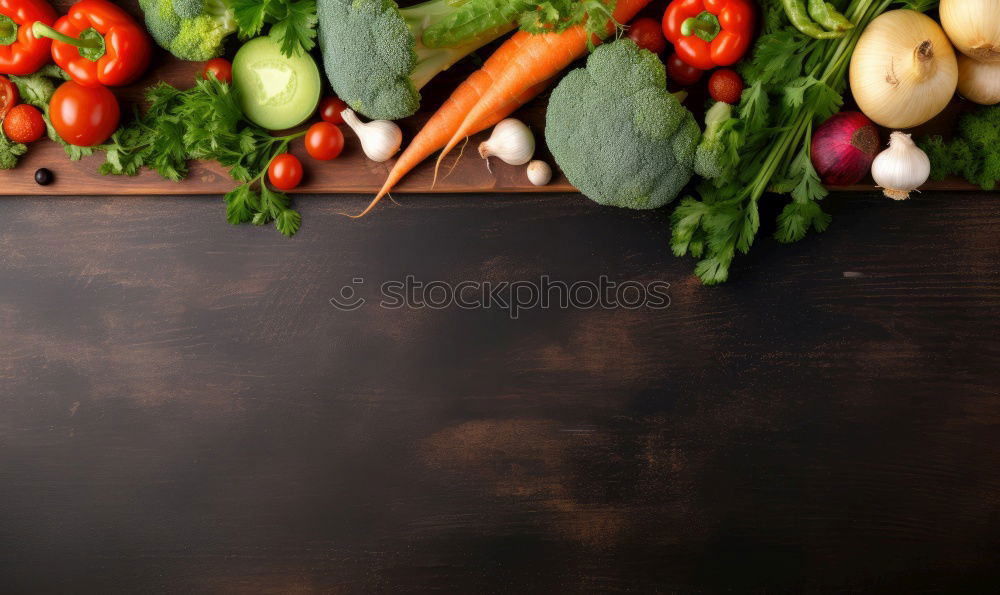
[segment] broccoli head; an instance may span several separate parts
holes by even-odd
[[[207,60],[222,54],[225,37],[236,31],[237,26],[230,0],[138,0],[143,11],[148,30],[160,46],[169,51],[176,57],[184,60],[199,61]]]
[[[636,209],[658,208],[672,201],[692,177],[695,152],[700,139],[700,130],[692,114],[667,90],[665,68],[655,54],[639,49],[631,40],[623,39],[596,49],[588,59],[586,68],[571,71],[553,91],[548,105],[545,135],[548,146],[558,164],[571,182],[585,195],[599,204]]]
[[[738,149],[739,135],[735,133],[739,120],[732,117],[732,106],[724,102],[717,102],[706,112],[705,121],[706,129],[701,142],[698,146],[695,154],[694,169],[695,173],[704,178],[714,181],[725,181],[727,175],[739,160]]]
[[[396,120],[416,113],[420,102],[420,89],[435,76],[469,54],[513,29],[516,15],[508,10],[491,11],[472,21],[455,17],[462,11],[471,12],[495,0],[470,0],[464,3],[451,0],[432,0],[401,10],[393,0],[325,0],[317,5],[319,21],[319,42],[327,75],[334,91],[354,110],[372,119]],[[429,47],[423,38],[428,29],[433,31],[434,47]],[[438,24],[447,25],[447,31],[442,31]]]

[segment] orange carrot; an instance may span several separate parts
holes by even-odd
[[[487,75],[480,70],[475,72],[453,92],[449,98],[424,126],[399,157],[393,166],[381,190],[363,212],[352,217],[363,217],[410,171],[434,152],[444,146],[466,113],[473,107],[484,92],[489,83]],[[544,81],[527,89],[485,118],[473,130],[472,135],[493,126],[505,118],[546,89],[554,81]]]
[[[480,71],[486,74],[486,91],[457,128],[438,158],[437,168],[442,160],[463,138],[471,135],[480,121],[526,89],[551,78],[584,55],[588,48],[586,31],[583,25],[577,25],[559,33],[533,34],[518,32],[502,45],[484,64]],[[613,14],[614,22],[627,23],[652,0],[618,0]],[[609,32],[613,29],[613,23],[608,22]]]

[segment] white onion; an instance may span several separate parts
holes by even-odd
[[[959,78],[958,89],[961,95],[974,102],[983,105],[992,105],[1000,103],[1000,62],[981,62],[962,54],[958,59],[959,71]]]
[[[858,41],[850,66],[850,81],[855,100],[863,112],[875,122],[889,128],[905,129],[923,124],[941,112],[954,96],[958,80],[958,68],[954,50],[941,27],[929,17],[911,10],[894,10],[885,13],[873,20]]]
[[[956,48],[964,54],[983,62],[1000,63],[1000,0],[941,0],[940,5],[940,14],[943,27]]]

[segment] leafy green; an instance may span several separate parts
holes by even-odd
[[[712,167],[712,179],[704,181],[696,187],[701,200],[690,197],[683,200],[672,216],[672,249],[679,257],[688,254],[700,259],[695,272],[708,286],[728,280],[730,264],[737,253],[748,253],[760,226],[758,200],[767,192],[791,195],[791,201],[777,218],[776,240],[790,243],[804,238],[810,229],[820,232],[828,227],[830,220],[817,203],[827,195],[809,155],[812,130],[840,109],[850,57],[864,29],[876,17],[895,5],[923,11],[934,7],[938,2],[926,0],[851,0],[842,11],[856,26],[844,38],[833,40],[810,39],[790,25],[780,0],[761,0],[765,29],[754,47],[753,56],[740,67],[747,85],[738,108],[739,123],[729,125],[725,148],[727,154],[738,152],[739,158],[720,160],[721,167]]]
[[[264,179],[270,160],[286,151],[290,141],[305,133],[276,137],[247,120],[240,109],[236,88],[213,79],[199,81],[192,89],[180,90],[162,82],[148,89],[146,97],[148,107],[144,113],[137,110],[133,119],[114,134],[108,143],[98,148],[106,153],[99,171],[106,175],[137,175],[143,167],[153,169],[164,178],[178,181],[188,176],[188,161],[192,159],[213,160],[228,168],[230,175],[241,184],[225,195],[227,221],[234,224],[251,222],[260,225],[273,221],[282,234],[291,236],[299,229],[301,218],[290,206],[290,197],[266,187]]]
[[[147,28],[158,43],[177,57],[186,60],[203,61],[222,54],[226,38],[235,31],[244,40],[260,35],[266,27],[270,27],[268,34],[281,48],[283,54],[291,56],[310,51],[315,45],[317,20],[315,0],[138,0],[144,14]]]
[[[20,156],[24,155],[28,148],[22,143],[17,143],[10,140],[4,133],[0,132],[0,169],[13,169],[17,164]]]
[[[531,33],[541,33],[560,32],[582,23],[587,33],[588,46],[593,50],[593,36],[603,39],[608,36],[607,22],[613,22],[617,29],[622,25],[614,21],[613,13],[617,0],[519,0],[526,5],[521,9],[521,15],[518,22],[521,30]]]
[[[974,112],[963,115],[959,120],[957,135],[953,139],[946,140],[939,136],[924,137],[918,141],[918,145],[928,154],[932,165],[932,179],[940,180],[952,175],[960,176],[988,191],[993,190],[1000,181],[1000,106],[980,108]]]
[[[310,50],[315,46],[317,19],[316,0],[231,0],[239,35],[242,40],[258,36],[266,25],[270,25],[269,36],[280,45],[282,53],[290,57]]]

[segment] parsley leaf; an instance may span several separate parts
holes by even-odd
[[[761,225],[757,203],[766,191],[791,195],[791,200],[777,220],[776,238],[783,243],[800,240],[811,230],[821,232],[827,228],[831,219],[817,204],[827,193],[810,159],[811,130],[840,109],[846,87],[850,53],[868,24],[898,1],[853,0],[847,10],[856,26],[841,40],[812,40],[793,28],[779,0],[762,0],[764,29],[755,46],[753,56],[740,67],[747,85],[737,111],[740,125],[733,130],[739,134],[730,140],[739,147],[737,163],[727,169],[729,175],[715,183],[702,183],[696,188],[701,200],[689,197],[679,203],[672,218],[672,248],[676,254],[701,258],[694,271],[706,285],[727,281],[734,254],[748,252]],[[989,158],[997,150],[967,149],[957,143],[931,140],[930,149],[945,157],[933,160],[955,165],[973,163],[1000,176],[1000,153],[994,161]],[[930,0],[911,0],[902,3],[915,10],[927,10],[938,3]],[[964,154],[985,154],[985,159],[965,159]],[[834,0],[834,5],[841,9],[847,4],[846,0]],[[946,175],[942,167],[935,175]],[[977,132],[991,129],[976,127]],[[992,145],[1000,146],[1000,137]]]
[[[27,146],[21,143],[16,143],[12,141],[4,134],[0,132],[0,169],[13,169],[17,164],[19,157],[25,154],[27,150]]]
[[[315,0],[233,0],[233,9],[240,39],[248,39],[259,35],[267,25],[271,26],[268,35],[281,47],[282,53],[287,56],[294,56],[309,51],[315,46],[316,28],[318,22]]]
[[[960,176],[988,191],[993,190],[1000,181],[1000,105],[980,108],[976,111],[965,114],[959,119],[957,132],[954,137],[946,141],[940,136],[924,137],[918,141],[919,146],[927,153],[931,161],[933,178],[939,180],[951,175]]]
[[[147,107],[144,113],[137,110],[131,121],[115,132],[109,141],[98,149],[104,151],[104,161],[98,170],[105,175],[136,175],[144,167],[153,169],[166,179],[177,181],[188,176],[188,161],[194,159],[213,160],[228,168],[231,176],[240,184],[224,196],[227,222],[234,224],[247,223],[261,224],[274,221],[278,230],[286,236],[294,235],[300,227],[302,217],[290,208],[291,199],[287,195],[269,189],[264,182],[268,165],[275,156],[287,150],[289,142],[305,132],[278,137],[247,120],[240,108],[236,89],[215,79],[198,81],[192,89],[180,90],[162,82],[146,90]]]
[[[828,214],[824,213],[818,204],[814,202],[794,202],[787,205],[778,217],[775,237],[779,242],[786,243],[797,242],[805,237],[810,227],[819,232],[825,231],[832,219]]]

